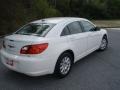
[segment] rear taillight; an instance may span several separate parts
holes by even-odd
[[[45,43],[41,44],[29,45],[22,47],[20,51],[20,54],[39,54],[46,50],[48,46],[48,43]]]

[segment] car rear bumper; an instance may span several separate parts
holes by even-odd
[[[52,74],[54,71],[54,63],[49,59],[51,58],[46,59],[48,58],[43,58],[39,59],[38,57],[34,57],[22,56],[10,54],[6,52],[3,50],[0,51],[1,57],[0,55],[2,63],[8,68],[14,71],[18,72],[31,76],[39,76],[48,74]],[[11,65],[7,64],[7,62],[8,60],[13,61],[13,65]]]

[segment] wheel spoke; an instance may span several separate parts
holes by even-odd
[[[66,74],[69,72],[71,65],[71,61],[69,57],[64,57],[60,65],[60,72],[65,75]]]
[[[102,50],[106,48],[107,44],[107,43],[106,39],[103,39],[100,47]]]

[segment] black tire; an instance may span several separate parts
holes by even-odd
[[[108,41],[107,36],[104,36],[101,42],[101,44],[99,50],[99,51],[103,51],[107,49],[108,47]]]
[[[59,78],[63,78],[69,74],[71,70],[73,62],[73,56],[69,53],[63,53],[58,59],[58,61],[57,61],[54,73],[55,76]],[[65,58],[69,59],[68,62],[67,61],[65,65],[64,61],[67,59]],[[64,66],[66,65],[67,67],[67,63],[69,63],[67,68],[66,68],[63,69]],[[63,74],[64,69],[66,69],[66,70],[65,74],[64,72]],[[67,71],[68,68],[70,69],[68,70]],[[70,65],[71,66],[69,66],[69,65]],[[62,66],[63,66],[63,67],[62,67]]]

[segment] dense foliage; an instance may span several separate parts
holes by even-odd
[[[120,19],[120,0],[1,0],[0,5],[0,12],[1,10],[0,19],[0,35],[8,33],[14,31],[20,26],[26,23],[37,19],[49,17],[65,16],[69,16],[84,17],[90,19]]]

